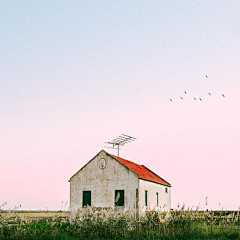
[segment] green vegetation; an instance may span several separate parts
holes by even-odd
[[[0,239],[40,239],[67,239],[71,240],[78,239],[164,239],[162,240],[172,239],[240,239],[240,226],[239,211],[231,212],[213,212],[185,210],[184,208],[166,213],[167,212],[150,211],[143,215],[138,215],[131,212],[119,213],[117,209],[100,210],[87,208],[80,212],[76,219],[70,223],[69,216],[64,213],[57,213],[53,216],[49,217],[36,219],[36,217],[32,219],[21,214],[17,213],[4,213],[0,211]]]

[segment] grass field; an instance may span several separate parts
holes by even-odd
[[[153,239],[232,239],[240,239],[240,228],[239,211],[230,212],[218,211],[213,212],[197,211],[190,211],[183,208],[173,211],[169,214],[162,212],[151,211],[144,215],[136,215],[131,212],[123,213],[119,213],[114,210],[108,210],[98,211],[88,208],[81,212],[78,217],[70,223],[70,216],[69,212],[53,212],[49,211],[39,212],[0,212],[0,239],[60,239]]]

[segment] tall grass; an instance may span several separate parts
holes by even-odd
[[[2,213],[0,209],[0,239],[78,239],[164,239],[240,239],[240,228],[239,211],[226,215],[221,215],[221,211],[216,217],[216,213],[212,212],[194,210],[182,209],[177,209],[169,213],[160,211],[149,211],[144,214],[137,214],[131,211],[121,213],[114,209],[106,209],[102,210],[90,208],[82,209],[74,220],[71,221],[63,215],[65,213],[57,213],[54,217],[39,221],[33,220],[14,213]]]

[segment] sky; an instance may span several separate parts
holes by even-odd
[[[120,149],[120,156],[148,167],[172,184],[172,207],[182,206],[205,209],[238,209],[240,205],[240,146],[240,73],[239,69],[240,57],[240,2],[231,0],[221,1],[194,0],[174,1],[133,1],[97,1],[92,0],[70,1],[0,1],[0,201],[0,205],[7,202],[3,209],[67,209],[69,205],[70,177],[102,149],[117,155],[116,150],[104,148],[104,142],[112,140],[123,132],[138,139]]]

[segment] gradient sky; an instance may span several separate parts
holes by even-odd
[[[0,191],[0,204],[7,202],[6,209],[21,205],[23,209],[55,209],[64,208],[65,203],[69,201],[69,178],[98,152],[104,148],[104,143],[123,133],[134,136],[138,140],[121,148],[120,156],[145,165],[160,175],[172,184],[172,208],[182,205],[214,209],[237,209],[240,205],[240,51],[240,1],[203,1],[140,1],[70,1],[9,1],[0,1]],[[194,101],[194,97],[201,97],[203,101]],[[116,155],[116,150],[104,149]],[[208,206],[204,205],[208,196]]]

